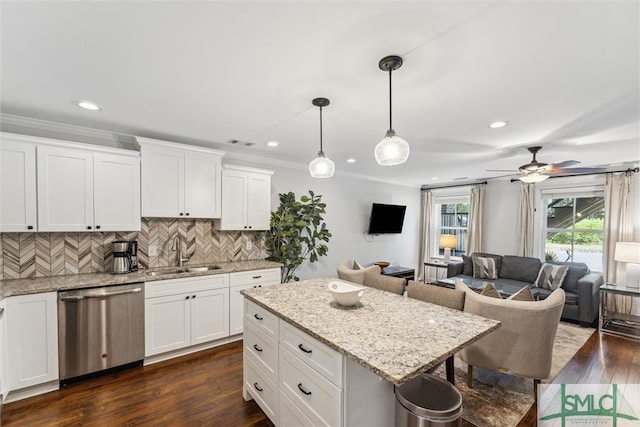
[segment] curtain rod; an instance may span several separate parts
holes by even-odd
[[[624,173],[632,173],[630,172],[636,173],[640,172],[640,168],[636,167],[637,168],[631,168],[624,170],[613,171],[597,172],[581,174],[576,174],[564,175],[554,176],[552,175],[548,178],[558,178],[573,177],[580,176],[599,175],[603,174]],[[516,182],[521,180],[516,178],[512,178],[509,182]]]
[[[466,186],[481,185],[485,185],[489,182],[487,181],[483,181],[479,182],[460,184],[449,185],[437,186],[428,186],[424,185],[421,187],[421,191],[425,191],[435,189],[439,189],[450,188]]]

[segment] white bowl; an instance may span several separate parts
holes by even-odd
[[[331,293],[338,304],[347,307],[353,306],[357,304],[364,293],[364,287],[359,286],[339,281],[334,281],[327,284],[327,288]]]

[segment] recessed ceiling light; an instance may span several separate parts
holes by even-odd
[[[270,147],[277,147],[279,146],[279,142],[275,141],[268,141],[266,145]]]
[[[89,101],[77,101],[75,104],[81,108],[92,111],[100,111],[104,109],[99,105]]]
[[[496,121],[489,124],[489,126],[490,128],[495,129],[504,127],[508,125],[508,122],[506,121]]]
[[[430,179],[435,180],[439,179],[437,178],[439,177],[433,177]]]
[[[357,160],[353,158],[349,158],[348,160],[347,158],[347,163],[355,163],[356,161]]]

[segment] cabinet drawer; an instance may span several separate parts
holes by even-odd
[[[244,356],[244,375],[245,387],[261,408],[274,424],[278,425],[278,415],[277,413],[279,394],[277,385],[266,377],[262,371],[250,360]]]
[[[279,397],[279,418],[281,426],[286,426],[314,427],[314,423],[282,392]]]
[[[280,284],[280,269],[276,268],[274,269],[265,269],[234,273],[230,273],[230,286],[254,284],[261,284],[263,285]]]
[[[251,323],[248,323],[244,331],[243,342],[244,340],[244,354],[250,359],[276,384],[278,380],[278,343]]]
[[[261,307],[245,298],[245,322],[251,322],[270,337],[277,341],[278,339],[278,319],[276,315]]]
[[[218,289],[228,287],[228,274],[221,274],[217,275],[210,275],[197,277],[173,279],[154,281],[145,283],[145,298],[172,295],[207,290]]]
[[[342,390],[317,372],[288,350],[281,346],[280,353],[280,378],[279,385],[281,393],[285,394],[300,410],[310,418],[314,425],[341,426],[341,416]]]
[[[280,321],[280,344],[286,348],[299,358],[303,362],[310,366],[338,387],[342,387],[342,355],[321,342],[296,328],[286,322]]]

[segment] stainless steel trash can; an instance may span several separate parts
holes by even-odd
[[[462,397],[460,393],[452,384],[441,378],[430,374],[425,374],[395,389],[396,400],[395,409],[395,427],[457,427],[461,426],[462,416]]]

